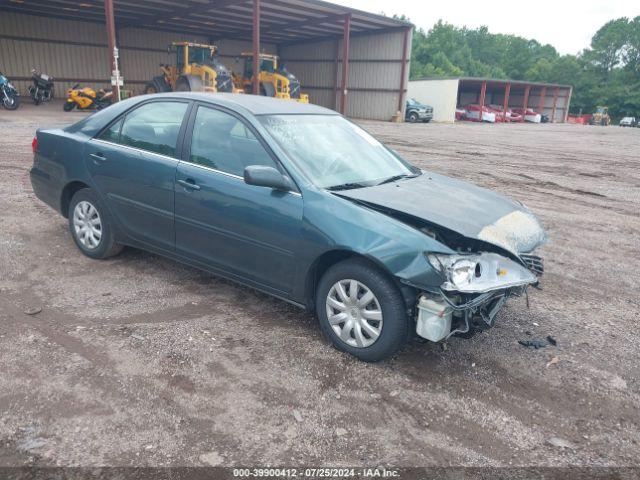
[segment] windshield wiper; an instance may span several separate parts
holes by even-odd
[[[327,187],[327,190],[332,191],[347,190],[367,187],[368,185],[362,183],[356,182],[349,182],[343,184]]]
[[[407,178],[414,178],[420,175],[421,174],[398,174],[400,175],[395,175],[386,179],[385,179],[375,185],[380,185],[388,183],[395,182],[395,181]]]

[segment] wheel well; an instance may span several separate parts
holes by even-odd
[[[74,181],[67,184],[64,188],[61,195],[60,210],[62,215],[66,218],[68,218],[68,211],[70,202],[74,194],[78,191],[85,188],[89,188],[89,186],[82,182],[78,181]]]
[[[315,294],[318,283],[326,271],[334,265],[347,259],[356,258],[362,259],[394,278],[386,269],[376,262],[365,256],[355,252],[347,250],[333,250],[324,253],[315,261],[310,269],[306,279],[305,292],[306,306],[311,311],[315,311]]]

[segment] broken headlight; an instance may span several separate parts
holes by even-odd
[[[428,254],[427,257],[431,265],[445,276],[445,281],[440,287],[446,291],[455,291],[463,293],[484,293],[489,291],[509,288],[536,283],[538,279],[528,269],[510,259],[494,253],[482,253],[467,255],[454,255]]]

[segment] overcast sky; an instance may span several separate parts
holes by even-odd
[[[383,12],[388,15],[403,14],[409,17],[413,23],[427,30],[440,19],[457,26],[467,26],[473,28],[486,25],[492,33],[514,34],[527,38],[533,38],[544,44],[548,43],[554,46],[562,54],[575,54],[589,46],[590,39],[600,26],[612,19],[622,17],[634,17],[640,15],[640,0],[539,0],[532,2],[493,0],[383,0],[331,0],[336,3],[375,13]]]

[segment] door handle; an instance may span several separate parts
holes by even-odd
[[[178,180],[177,183],[178,183],[184,187],[185,189],[197,191],[201,189],[201,187],[197,185],[193,179],[187,179],[185,180]]]
[[[90,156],[95,164],[97,165],[102,163],[106,161],[108,159],[100,153],[91,153]]]

